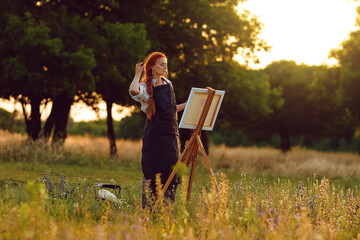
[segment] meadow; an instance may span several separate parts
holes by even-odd
[[[230,148],[223,145],[210,147],[210,160],[218,182],[218,186],[213,182],[203,164],[201,154],[199,157],[190,202],[186,203],[187,177],[187,170],[182,171],[182,183],[178,188],[175,204],[166,204],[158,200],[152,210],[141,208],[141,186],[142,176],[140,163],[141,151],[141,141],[117,140],[118,156],[114,158],[108,158],[108,140],[104,138],[93,138],[89,136],[69,136],[63,147],[56,147],[40,142],[28,143],[23,135],[0,131],[0,239],[210,239],[360,239],[360,158],[359,154],[322,152],[297,148],[286,154],[272,148]],[[94,198],[94,183],[111,183],[120,185],[122,189],[118,202],[99,201]],[[160,193],[158,199],[163,199]]]

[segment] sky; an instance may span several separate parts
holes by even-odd
[[[270,52],[258,52],[257,55],[260,60],[260,64],[255,65],[251,63],[250,67],[255,69],[264,68],[273,61],[282,60],[293,60],[299,64],[303,63],[309,65],[319,65],[324,64],[333,65],[338,62],[333,59],[328,60],[328,56],[331,49],[338,48],[343,41],[348,38],[350,32],[355,30],[356,12],[356,8],[360,3],[355,3],[350,0],[250,0],[239,4],[239,11],[248,10],[254,15],[258,16],[258,20],[263,23],[263,29],[259,37],[267,42],[272,48]],[[96,120],[98,117],[102,118],[106,118],[106,108],[105,103],[100,103],[100,111],[98,115],[88,107],[82,104],[73,104],[71,111],[71,117],[76,121]],[[119,120],[124,116],[128,115],[130,111],[115,104],[113,108],[113,115],[115,120]],[[15,108],[21,111],[20,103],[16,107],[12,102],[6,101],[0,101],[0,106],[12,112]],[[49,113],[51,104],[44,111],[41,118],[45,119]],[[234,58],[242,61],[238,56]]]
[[[348,36],[351,31],[355,30],[356,12],[356,7],[360,4],[349,0],[250,0],[239,4],[239,11],[242,8],[247,9],[253,14],[258,16],[258,20],[264,24],[262,32],[259,37],[266,41],[272,47],[271,52],[260,52],[257,54],[260,59],[261,64],[257,65],[251,65],[252,68],[263,68],[273,61],[282,60],[294,60],[299,64],[303,63],[309,65],[320,65],[322,64],[333,65],[338,62],[334,59],[328,60],[328,56],[331,49],[337,48]]]
[[[90,107],[82,103],[74,103],[71,108],[71,112],[70,114],[72,119],[76,122],[84,121],[88,121],[102,119],[106,119],[107,113],[106,108],[106,104],[103,100],[99,105],[99,112],[97,113]],[[122,119],[123,117],[131,115],[133,108],[129,108],[114,104],[112,110],[113,120],[118,121]],[[12,112],[16,109],[18,111],[22,114],[22,108],[19,102],[15,104],[13,99],[9,101],[5,100],[0,101],[0,107],[5,109],[10,112]],[[51,109],[51,103],[45,107],[45,109],[43,105],[40,109],[41,115],[42,120],[46,120],[46,119],[50,113]],[[31,106],[27,105],[26,110],[29,114],[30,110],[30,107]]]

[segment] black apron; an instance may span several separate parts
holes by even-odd
[[[146,120],[143,138],[142,155],[142,169],[145,179],[154,183],[156,174],[161,173],[161,180],[162,184],[165,184],[177,161],[179,156],[179,137],[176,104],[175,94],[171,83],[165,80],[167,83],[153,88],[153,95],[156,110],[152,120]],[[178,178],[176,175],[170,183],[175,184],[178,184]]]

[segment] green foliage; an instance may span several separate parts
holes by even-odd
[[[69,123],[67,131],[69,134],[76,135],[89,135],[93,137],[98,137],[102,136],[103,137],[107,136],[107,128],[106,121],[104,120],[97,120],[97,121],[77,122],[73,122]],[[114,126],[116,132],[118,132],[119,127],[118,121]]]
[[[360,150],[360,142],[354,138],[350,140],[350,141],[345,138],[336,138],[338,139],[332,138],[321,138],[311,142],[307,147],[321,151],[332,151],[337,152],[335,151],[342,152],[359,152]]]
[[[354,129],[354,119],[349,115],[341,102],[340,97],[341,73],[341,69],[337,67],[332,68],[324,67],[317,67],[313,74],[312,81],[308,87],[310,92],[308,100],[312,107],[308,113],[311,114],[315,130],[313,135],[319,135],[319,131],[322,136],[335,136],[347,131],[350,131]]]
[[[207,0],[197,1],[186,0],[164,1],[146,1],[134,0],[129,4],[125,4],[116,11],[123,22],[142,22],[146,24],[146,28],[151,44],[151,51],[162,51],[167,55],[169,68],[170,77],[173,82],[178,100],[184,102],[192,86],[202,87],[211,86],[207,81],[206,66],[215,62],[231,62],[233,57],[239,50],[243,55],[244,59],[248,60],[255,56],[253,51],[261,49],[267,49],[266,45],[258,36],[261,29],[261,25],[254,16],[249,13],[239,14],[236,9],[238,1],[211,1]]]
[[[24,17],[11,14],[7,14],[6,26],[1,32],[1,59],[2,66],[0,70],[2,74],[2,83],[3,87],[1,93],[2,98],[12,96],[16,98],[20,95],[24,98],[27,97],[31,99],[35,97],[42,99],[50,96],[48,92],[51,87],[47,79],[47,73],[43,67],[49,65],[49,59],[53,58],[57,59],[61,53],[63,46],[61,40],[50,36],[50,29],[45,25],[37,22],[30,13],[25,13]]]
[[[349,38],[342,43],[342,48],[337,50],[333,50],[332,53],[333,57],[337,58],[341,65],[341,81],[339,91],[340,101],[344,106],[350,110],[351,114],[355,116],[359,121],[360,112],[359,95],[357,90],[359,89],[360,85],[360,67],[359,63],[360,43],[360,32],[359,30],[351,32]]]
[[[321,151],[334,152],[354,152],[352,153],[360,152],[360,141],[354,137],[350,137],[341,135],[339,136],[328,137],[320,136],[316,137],[296,136],[290,136],[290,140],[293,146]],[[268,137],[262,136],[255,140],[248,137],[243,131],[239,129],[235,130],[229,129],[219,129],[210,134],[210,140],[215,145],[225,144],[226,146],[233,147],[241,146],[245,147],[249,146],[264,147],[271,147],[281,149],[281,139],[279,135],[275,134]]]
[[[270,139],[273,134],[279,134],[281,141],[281,147],[284,152],[291,148],[290,136],[296,137],[319,138],[327,136],[335,136],[348,131],[354,128],[354,124],[351,116],[347,114],[339,103],[337,92],[340,85],[340,69],[336,68],[329,68],[322,66],[314,66],[298,65],[294,62],[290,61],[282,61],[272,63],[262,72],[268,76],[271,87],[276,97],[270,97],[278,100],[273,106],[274,111],[269,115],[255,122],[247,132],[252,140],[259,141],[262,139]]]
[[[133,112],[131,116],[123,118],[120,122],[119,127],[119,132],[118,136],[121,138],[135,140],[141,139],[143,134],[143,131],[145,123],[145,114],[141,112]]]
[[[311,110],[312,105],[309,104],[307,96],[310,94],[308,86],[312,80],[312,75],[313,69],[310,67],[297,65],[293,62],[282,61],[270,64],[264,71],[268,75],[271,86],[276,88],[280,88],[282,94],[281,96],[284,100],[284,104],[270,117],[274,120],[273,124],[268,124],[269,127],[277,131],[278,125],[284,125],[294,133],[303,132],[308,125],[308,121],[312,119],[306,116],[308,111]],[[311,130],[308,127],[307,131]]]
[[[12,113],[9,112],[4,109],[0,108],[0,129],[7,130],[11,132],[17,132],[24,133],[26,132],[24,124],[24,121],[20,118],[18,118],[18,114],[20,114],[16,111],[15,111]]]
[[[231,147],[240,146],[249,146],[254,145],[254,142],[251,142],[246,135],[240,129],[236,130],[226,129],[222,129],[218,131],[216,131],[210,135],[210,138],[211,142],[217,145],[220,144],[224,144]]]
[[[69,110],[75,94],[80,94],[95,91],[95,79],[92,75],[91,70],[96,66],[96,62],[94,58],[93,50],[76,41],[76,37],[71,40],[79,44],[75,46],[69,47],[67,40],[63,38],[63,31],[67,29],[70,36],[76,30],[66,25],[68,18],[63,18],[64,21],[56,22],[62,27],[60,31],[54,31],[53,26],[54,19],[60,20],[52,15],[51,21],[44,21],[44,19],[34,17],[34,7],[20,14],[11,12],[12,8],[10,8],[8,13],[1,23],[3,27],[0,32],[1,50],[1,63],[0,72],[3,77],[2,82],[3,87],[0,91],[0,96],[7,98],[11,96],[19,100],[23,105],[30,104],[31,108],[30,114],[23,112],[26,122],[26,127],[29,137],[36,139],[38,138],[41,130],[41,124],[39,108],[42,101],[54,100],[61,101],[62,105]],[[58,113],[57,118],[67,118],[68,112]],[[57,121],[58,125],[63,122],[67,121]],[[63,132],[62,136],[67,136]],[[67,105],[63,104],[67,101]],[[58,126],[58,129],[63,128]]]
[[[232,61],[232,57],[240,49],[246,59],[253,58],[255,50],[266,49],[266,44],[257,37],[262,27],[255,17],[248,13],[239,14],[236,9],[238,1],[202,1],[198,2],[188,1],[133,1],[120,4],[116,1],[95,1],[91,2],[77,1],[51,1],[29,2],[17,0],[12,4],[2,2],[3,9],[8,9],[1,19],[2,27],[0,42],[1,63],[0,71],[6,80],[0,95],[4,97],[20,97],[24,104],[32,104],[30,121],[27,125],[28,129],[36,126],[36,130],[29,130],[30,135],[36,138],[40,129],[40,119],[37,106],[44,100],[54,101],[54,105],[69,105],[75,96],[90,105],[96,105],[100,94],[110,107],[113,102],[125,105],[133,103],[127,91],[129,80],[132,76],[135,62],[144,57],[148,49],[165,52],[169,58],[170,76],[173,80],[186,79],[188,81],[178,81],[176,88],[178,99],[184,99],[187,95],[189,88],[195,84],[201,86],[207,83],[197,76],[206,75],[206,66],[217,61]],[[53,135],[66,137],[65,127],[67,112],[54,113],[57,131],[64,131]],[[272,111],[265,105],[253,110],[253,105],[243,111],[251,111],[250,116],[259,110],[261,114]],[[263,102],[267,102],[268,91],[258,91]],[[220,78],[216,81],[224,81]]]
[[[9,112],[1,108],[0,109],[0,129],[11,129],[12,127],[12,114]]]
[[[103,96],[101,97],[106,101],[123,105],[128,105],[131,101],[128,92],[129,81],[133,76],[133,71],[134,65],[139,59],[143,58],[150,45],[149,41],[146,39],[147,35],[144,24],[137,24],[129,23],[123,24],[98,21],[95,26],[101,29],[99,35],[97,36],[99,39],[98,48],[96,48],[96,58],[98,62],[97,67],[94,71],[98,79],[96,91]]]
[[[226,92],[220,112],[220,116],[226,119],[233,127],[247,126],[249,123],[257,121],[265,117],[274,111],[273,110],[282,104],[282,100],[280,99],[279,92],[275,87],[271,88],[267,76],[258,71],[248,70],[237,63],[225,62],[218,62],[208,65],[205,69],[206,74],[203,76],[206,80],[206,84],[212,86],[216,89],[224,89]],[[201,69],[198,76],[201,79]]]
[[[145,123],[145,115],[141,112],[134,112],[131,116],[123,118],[120,122],[115,122],[114,126],[114,130],[117,138],[129,139],[133,140],[137,140],[142,138],[143,130]],[[106,120],[97,120],[99,121],[77,122],[71,122],[68,127],[68,133],[74,135],[89,135],[93,137],[107,136],[107,129]]]
[[[293,62],[274,62],[263,71],[252,71],[234,62],[233,56],[239,52],[245,61],[256,60],[255,51],[269,48],[258,36],[263,25],[250,12],[238,13],[235,7],[242,2],[234,0],[222,1],[205,0],[197,1],[185,0],[163,1],[137,0],[121,2],[114,0],[80,1],[31,1],[17,0],[0,2],[0,69],[1,79],[0,98],[16,97],[24,105],[31,104],[31,114],[25,113],[27,131],[37,137],[41,127],[39,105],[47,101],[53,101],[58,106],[71,105],[75,97],[76,102],[82,100],[95,108],[101,96],[110,105],[115,102],[123,105],[136,104],[129,97],[128,86],[133,75],[135,63],[150,51],[162,51],[168,56],[169,68],[169,77],[173,82],[179,103],[185,101],[191,87],[211,87],[225,90],[226,94],[218,119],[222,119],[211,139],[216,143],[224,142],[229,145],[270,143],[274,146],[281,145],[287,139],[306,146],[318,146],[322,149],[355,149],[356,143],[352,137],[360,115],[359,84],[360,31],[354,31],[339,50],[333,51],[333,56],[340,60],[341,66],[332,68],[297,65]],[[143,122],[140,117],[133,116],[115,125],[115,131],[121,138],[138,139],[142,136]],[[104,122],[74,124],[68,127],[71,134],[80,134],[87,132],[94,136],[104,136],[108,133]],[[68,112],[54,109],[54,124],[61,125],[64,138]],[[18,123],[2,113],[1,127],[18,132]],[[37,127],[36,131],[28,129]]]

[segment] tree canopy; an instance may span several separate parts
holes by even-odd
[[[196,2],[192,1],[143,1],[135,0],[130,2],[110,0],[88,1],[75,1],[55,0],[30,2],[22,0],[2,3],[4,15],[1,19],[1,54],[3,80],[5,88],[0,92],[2,97],[14,97],[32,106],[29,116],[28,134],[33,140],[40,136],[41,127],[39,107],[44,101],[52,102],[52,111],[44,127],[44,135],[49,136],[54,127],[54,137],[64,139],[66,135],[66,126],[70,109],[74,100],[81,100],[95,107],[99,96],[109,103],[111,111],[111,103],[131,104],[127,89],[134,70],[134,64],[151,50],[162,51],[169,57],[170,77],[174,82],[179,100],[184,100],[192,86],[207,86],[209,78],[200,76],[210,76],[207,72],[222,62],[232,64],[234,55],[239,51],[248,59],[254,56],[254,50],[266,48],[266,44],[257,37],[262,25],[249,13],[238,13],[236,9],[238,2],[233,0],[221,1],[204,0]],[[262,93],[258,86],[266,91],[260,96],[267,96],[266,84],[257,86],[247,88]],[[266,101],[262,102],[261,111],[270,111],[269,106],[263,106]],[[225,78],[218,78],[217,81],[227,84]],[[256,112],[255,108],[249,107],[246,111]]]
[[[55,0],[37,1],[16,0],[0,2],[0,67],[1,79],[0,98],[14,97],[23,104],[28,136],[33,139],[53,136],[53,141],[65,141],[69,113],[73,102],[81,101],[96,109],[101,98],[107,105],[107,130],[112,154],[116,154],[115,135],[111,112],[113,104],[128,105],[137,105],[129,96],[128,87],[133,77],[135,64],[152,51],[162,51],[168,57],[169,77],[174,86],[178,102],[185,101],[192,87],[210,87],[226,91],[216,128],[220,130],[229,131],[233,129],[252,138],[281,136],[284,152],[291,147],[290,136],[304,136],[308,137],[352,135],[360,115],[359,83],[360,73],[360,32],[355,30],[340,48],[332,53],[340,61],[341,67],[334,67],[298,65],[290,61],[275,62],[261,70],[252,70],[234,60],[235,54],[240,54],[245,62],[257,61],[256,51],[270,49],[259,36],[263,25],[249,12],[238,12],[237,7],[243,3],[237,0],[202,0],[198,1],[184,0],[134,0],[130,1],[110,0],[82,1]],[[52,103],[52,111],[42,127],[40,106]],[[122,131],[128,126],[140,124],[141,120],[134,122],[129,117],[121,126]],[[32,106],[29,113],[24,110],[26,105]]]

